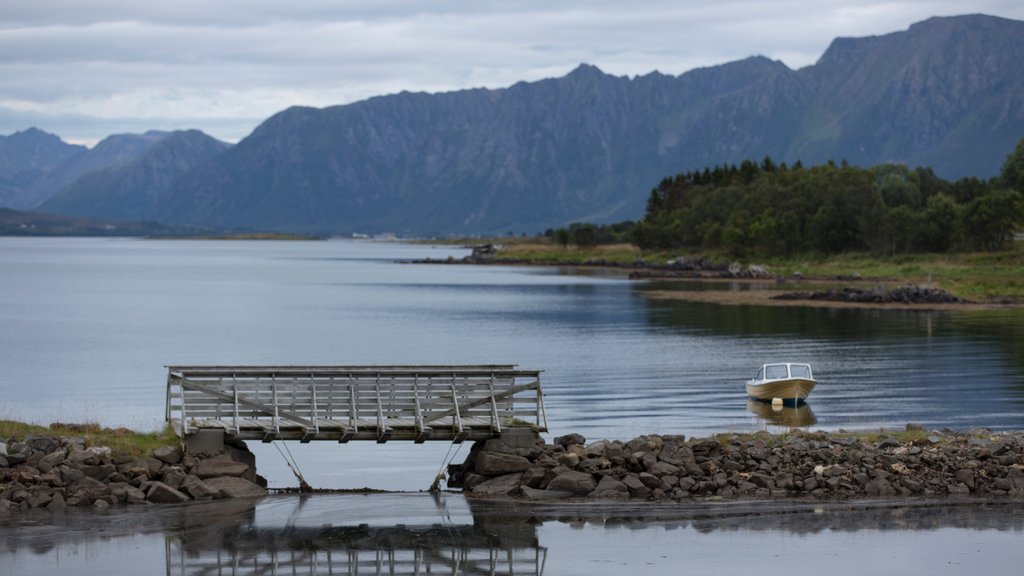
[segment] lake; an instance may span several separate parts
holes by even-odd
[[[655,433],[696,435],[753,430],[902,428],[911,421],[933,428],[1024,429],[1024,316],[1020,310],[944,312],[723,306],[648,299],[641,284],[612,273],[524,267],[424,265],[401,262],[468,254],[463,248],[359,241],[172,241],[132,239],[0,238],[0,416],[39,423],[88,421],[152,431],[163,426],[166,364],[409,364],[508,363],[541,371],[551,436],[578,431],[591,440]],[[1023,559],[1022,511],[1018,505],[847,505],[827,507],[772,503],[751,509],[698,505],[667,507],[508,508],[465,501],[460,495],[403,494],[276,496],[259,501],[116,510],[106,516],[76,510],[61,518],[32,515],[0,529],[0,574],[116,574],[397,573],[594,574],[704,572],[723,574],[773,573],[906,574],[1014,573]],[[316,487],[418,491],[428,487],[452,446],[439,442],[422,445],[324,442],[289,446],[307,480]],[[762,363],[780,360],[810,362],[820,382],[805,410],[777,412],[747,404],[742,384]],[[274,487],[297,484],[274,446],[253,443],[261,471]],[[710,289],[714,285],[659,283],[658,289]]]
[[[152,431],[163,425],[167,364],[516,364],[525,369],[541,369],[551,435],[579,432],[590,439],[626,439],[649,433],[704,435],[731,431],[784,430],[793,424],[823,430],[901,428],[911,421],[928,427],[1024,429],[1024,310],[944,312],[728,306],[648,299],[643,284],[609,273],[578,273],[556,268],[408,264],[411,260],[459,258],[469,253],[464,248],[361,241],[197,241],[87,238],[0,238],[0,387],[4,394],[0,416],[39,423],[88,421]],[[448,447],[440,442],[421,446],[324,443],[292,447],[304,474],[315,487],[419,489],[429,485]],[[743,385],[762,363],[782,360],[811,363],[820,382],[805,410],[776,412],[746,402]],[[252,446],[272,487],[296,484],[275,448]],[[702,289],[709,285],[659,283],[657,288]]]

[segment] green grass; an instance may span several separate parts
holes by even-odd
[[[737,259],[743,264],[764,264],[772,273],[788,276],[798,272],[808,279],[826,279],[860,276],[864,281],[894,285],[908,283],[934,286],[966,299],[978,301],[1007,300],[1024,303],[1024,243],[1016,242],[1009,248],[1000,252],[901,255],[881,257],[866,253],[854,253],[826,256],[812,254],[792,256]],[[532,238],[532,242],[504,244],[499,257],[521,259],[540,264],[558,264],[597,259],[626,264],[642,259],[652,263],[662,263],[679,256],[704,256],[716,261],[731,261],[736,259],[717,252],[669,251],[643,252],[634,246],[623,244],[603,246],[582,250],[574,246],[564,247]]]
[[[78,436],[84,438],[87,446],[102,446],[109,447],[115,456],[139,457],[150,454],[155,448],[172,445],[179,441],[169,426],[158,432],[138,432],[123,428],[104,428],[96,424],[76,424],[54,423],[47,427],[8,420],[0,420],[0,439],[22,439],[30,435],[38,435],[64,437]]]

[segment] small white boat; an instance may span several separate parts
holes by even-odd
[[[798,405],[804,402],[816,384],[811,371],[810,365],[794,363],[773,363],[763,365],[755,377],[746,383],[746,391],[748,396],[756,400],[775,403]]]

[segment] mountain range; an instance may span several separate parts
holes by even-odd
[[[0,206],[109,219],[146,219],[175,224],[315,233],[394,232],[404,235],[534,232],[575,221],[608,222],[641,217],[650,189],[665,176],[712,165],[764,158],[808,164],[844,159],[862,167],[887,162],[930,167],[946,178],[994,176],[1024,131],[1024,23],[985,15],[932,18],[902,31],[875,37],[835,39],[816,64],[796,70],[761,56],[671,76],[656,72],[631,78],[612,76],[585,64],[563,77],[493,89],[476,89],[436,94],[405,92],[322,109],[295,106],[270,117],[238,144],[231,147],[197,131],[111,137],[89,150],[63,143],[56,137],[33,129],[0,139]]]

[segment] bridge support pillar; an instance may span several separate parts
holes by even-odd
[[[207,429],[201,429],[186,435],[184,441],[186,452],[220,452],[224,451],[225,442],[224,441],[225,435],[223,430]]]

